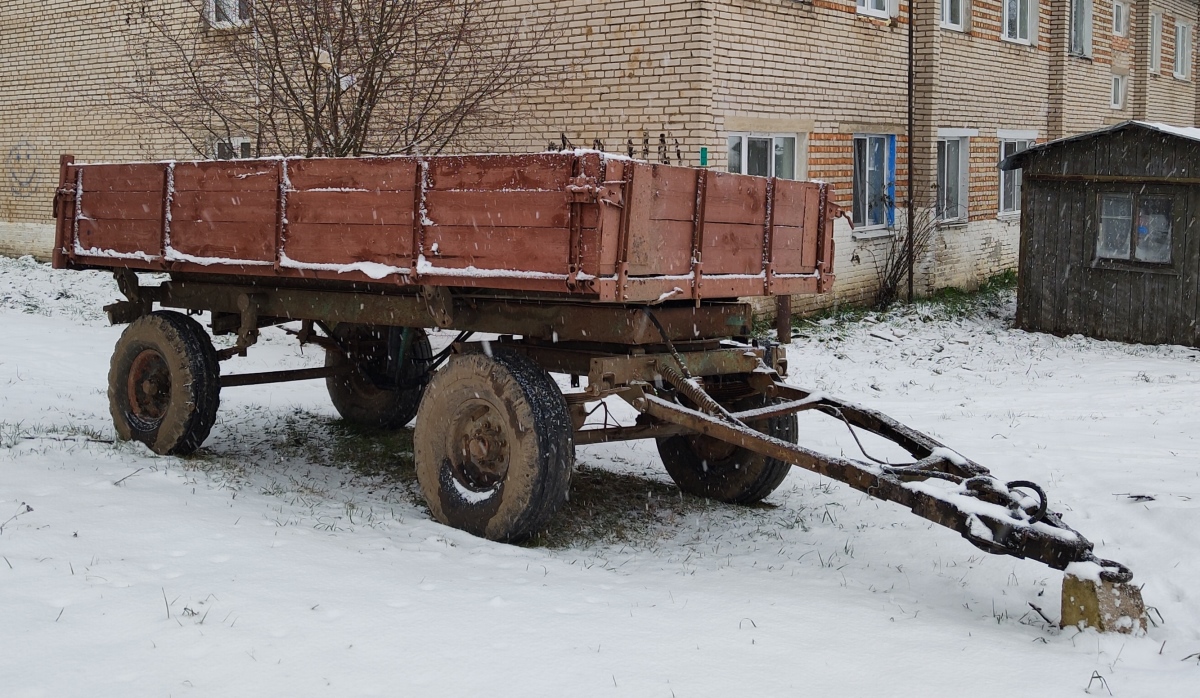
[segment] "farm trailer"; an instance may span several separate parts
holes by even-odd
[[[1128,631],[1144,627],[1141,596],[1127,567],[1095,557],[1091,543],[1047,507],[1046,492],[1030,481],[1005,482],[931,438],[877,412],[783,382],[788,361],[782,344],[752,339],[752,310],[738,298],[773,295],[779,301],[780,341],[787,343],[789,295],[825,292],[833,282],[833,221],[841,213],[823,184],[649,164],[592,151],[510,156],[410,157],[80,164],[64,155],[56,198],[55,268],[112,270],[126,299],[105,307],[113,323],[129,324],[114,349],[109,376],[110,408],[118,434],[164,454],[186,455],[201,446],[215,420],[221,389],[323,377],[337,412],[348,421],[398,429],[415,418],[414,451],[418,484],[435,520],[500,542],[524,538],[544,526],[567,498],[576,445],[654,438],[667,472],[683,492],[731,503],[756,503],[777,488],[793,465],[825,475],[949,528],[989,553],[1034,559],[1066,571],[1062,623]],[[831,456],[797,445],[797,413],[810,410],[897,444],[913,457],[906,465]],[[286,324],[299,342],[325,348],[325,367],[222,375],[220,363],[253,347],[262,328]],[[640,413],[634,426],[585,426],[590,405],[616,395]],[[435,355],[424,329],[433,327],[460,331],[451,346]],[[237,336],[233,347],[219,351],[193,315],[210,312],[212,334]],[[549,373],[568,374],[572,389],[564,394]],[[157,284],[143,285],[139,271],[169,275]],[[500,335],[493,341],[470,341],[473,332]]]

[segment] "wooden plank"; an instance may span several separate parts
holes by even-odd
[[[292,191],[287,197],[289,223],[364,225],[395,225],[411,227],[413,223],[413,197],[411,192],[373,191],[310,191]]]
[[[711,274],[756,274],[762,271],[763,226],[761,222],[757,224],[743,224],[715,223],[710,221],[706,224],[703,253],[705,277]],[[705,297],[712,297],[705,291]]]
[[[247,192],[278,191],[278,160],[238,160],[228,161],[183,162],[175,164],[174,180],[176,192],[198,191],[211,192]]]
[[[222,222],[173,219],[171,229],[171,247],[179,252],[196,257],[225,258],[229,259],[274,262],[275,224],[273,215],[265,221],[253,222]]]
[[[696,186],[697,180],[695,171],[689,168],[655,165],[649,167],[651,178],[650,185],[652,194],[649,216],[650,220],[693,222],[696,200]]]
[[[269,223],[275,225],[277,193],[273,190],[223,191],[176,191],[172,203],[172,220],[179,221]]]
[[[146,163],[142,164],[92,165],[82,166],[83,176],[83,185],[85,193],[94,192],[161,192],[163,178],[166,165]]]
[[[761,227],[765,221],[766,178],[715,172],[709,175],[706,209],[706,222],[713,223],[753,224]]]
[[[160,180],[158,192],[128,192],[86,191],[82,200],[82,215],[87,218],[111,220],[160,220],[163,214],[162,184]]]
[[[1049,210],[1047,202],[1054,199],[1058,184],[1038,182],[1036,192],[1028,197],[1029,206],[1028,219],[1030,223],[1023,232],[1022,247],[1022,258],[1025,264],[1019,271],[1019,303],[1018,314],[1021,320],[1022,329],[1034,331],[1043,331],[1041,324],[1041,281],[1043,270],[1042,245],[1047,229],[1052,223],[1049,217]]]
[[[299,191],[318,189],[353,189],[371,191],[390,191],[409,192],[413,190],[418,159],[414,157],[399,158],[333,159],[309,159],[297,158],[288,160],[289,179],[292,190]]]
[[[1065,213],[1066,193],[1060,188],[1052,192],[1052,196],[1048,204],[1051,208],[1050,228],[1042,231],[1045,237],[1041,245],[1041,263],[1044,269],[1040,279],[1041,287],[1041,300],[1039,325],[1045,332],[1054,332],[1057,327],[1058,306],[1061,300],[1058,296],[1056,278],[1061,273],[1057,257],[1057,239],[1061,233]]]
[[[630,275],[641,276],[653,274],[680,275],[689,273],[691,269],[691,250],[693,227],[692,221],[662,220],[654,223],[652,228],[631,231],[628,267]]]
[[[1089,310],[1095,307],[1097,299],[1085,280],[1090,273],[1092,248],[1089,242],[1098,229],[1092,206],[1088,203],[1088,195],[1085,187],[1077,185],[1066,187],[1070,194],[1071,206],[1070,212],[1071,224],[1070,244],[1068,251],[1072,266],[1068,290],[1067,323],[1073,333],[1087,334]]]
[[[1179,212],[1179,219],[1183,224],[1175,234],[1182,235],[1181,256],[1177,263],[1180,274],[1180,304],[1175,323],[1173,342],[1190,346],[1200,346],[1200,328],[1197,321],[1200,316],[1200,305],[1198,289],[1200,285],[1200,239],[1196,227],[1197,214],[1200,210],[1200,190],[1196,187],[1188,187],[1180,198],[1185,210]]]
[[[444,156],[429,159],[430,188],[434,190],[517,191],[535,191],[540,190],[563,191],[573,175],[576,156],[572,153],[545,153],[529,155]]]
[[[816,230],[783,226],[775,226],[774,255],[775,273],[810,273],[816,269]]]
[[[473,266],[477,268],[564,274],[568,273],[570,246],[570,228],[512,228],[435,225],[426,228],[425,253],[429,262],[437,266],[452,268],[462,268]]]
[[[288,235],[283,247],[288,258],[299,262],[325,264],[349,264],[359,262],[373,262],[404,268],[409,267],[411,255],[411,226],[363,225],[351,225],[316,223],[300,223],[290,222],[288,229]]]
[[[1060,213],[1062,217],[1057,228],[1054,242],[1056,266],[1056,272],[1052,277],[1057,309],[1054,332],[1061,334],[1080,332],[1073,324],[1073,311],[1077,303],[1077,297],[1072,294],[1072,277],[1080,273],[1079,263],[1072,252],[1074,235],[1081,234],[1078,214],[1082,209],[1077,197],[1071,189],[1064,189],[1060,204],[1062,208]]]
[[[426,194],[427,217],[437,226],[470,226],[482,229],[494,227],[569,228],[570,208],[565,192],[540,191],[430,191]]]
[[[139,252],[156,255],[158,251],[162,225],[156,220],[90,220],[84,219],[79,221],[79,245],[85,250],[109,250],[120,253],[135,253]]]

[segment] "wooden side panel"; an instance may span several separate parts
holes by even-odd
[[[819,223],[820,186],[812,183],[777,180],[775,193],[774,232],[772,243],[774,268],[776,273],[811,273],[815,271],[817,259],[817,239]]]
[[[415,158],[375,158],[369,159],[288,160],[288,181],[290,185],[287,200],[284,252],[288,259],[301,263],[346,265],[361,262],[372,262],[405,269],[411,264],[416,189],[419,164]]]
[[[704,275],[725,274],[759,274],[762,270],[762,257],[766,220],[766,192],[767,182],[765,178],[731,175],[724,173],[709,173],[703,251]]]
[[[429,160],[429,185],[431,190],[443,191],[454,190],[492,191],[524,191],[539,190],[562,191],[572,176],[576,158],[573,153],[544,153],[532,155],[492,155],[433,158]]]
[[[691,253],[696,203],[696,171],[688,168],[654,165],[636,164],[631,201],[628,271],[631,276],[656,275],[682,275],[691,272]]]
[[[289,182],[293,191],[320,190],[352,190],[375,191],[412,192],[415,186],[418,164],[417,158],[317,159],[298,159],[288,160]]]
[[[170,246],[175,251],[192,257],[267,262],[274,262],[279,186],[279,161],[255,160],[182,163],[176,165],[174,175],[175,186],[171,209]]]
[[[140,253],[156,257],[160,253],[163,213],[163,194],[167,166],[156,164],[136,164],[132,165],[103,165],[82,167],[82,196],[78,204],[79,209],[78,244],[81,249],[130,254]],[[72,233],[74,232],[74,221],[67,221]]]
[[[429,187],[424,197],[427,221],[424,228],[423,255],[435,267],[458,269],[473,267],[477,269],[562,274],[568,274],[571,256],[571,223],[572,205],[566,189],[575,173],[577,158],[572,154],[544,154],[540,155],[453,157],[432,158],[429,162],[427,181]],[[584,257],[590,251],[584,244]]]

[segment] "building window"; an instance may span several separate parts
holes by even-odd
[[[858,13],[879,17],[889,17],[889,0],[857,0]]]
[[[250,139],[245,137],[232,137],[234,138],[217,140],[214,145],[214,157],[219,160],[246,159],[253,157],[252,143]]]
[[[1022,173],[1020,169],[1000,171],[1000,200],[999,213],[1006,214],[1019,212],[1021,208]],[[1025,150],[1032,146],[1034,142],[1030,140],[1002,140],[1001,145],[1001,161]]]
[[[1162,27],[1162,15],[1159,13],[1152,13],[1150,17],[1151,21],[1150,42],[1150,72],[1156,74],[1160,73],[1161,67]]]
[[[1141,262],[1151,264],[1171,264],[1171,236],[1173,217],[1173,198],[1161,196],[1140,196],[1113,193],[1101,195],[1100,227],[1096,250],[1097,258]]]
[[[1003,0],[1003,23],[1003,37],[1007,40],[1025,43],[1031,43],[1031,36],[1035,34],[1037,29],[1036,4],[1035,0]]]
[[[773,176],[786,179],[795,179],[797,170],[797,137],[793,135],[734,134],[727,137],[728,155],[728,172],[761,176]]]
[[[964,4],[966,0],[941,0],[941,24],[943,27],[962,31],[964,27]]]
[[[1112,76],[1111,99],[1110,106],[1115,109],[1120,109],[1124,108],[1126,92],[1127,75],[1113,74]]]
[[[216,28],[229,28],[247,25],[251,18],[251,0],[206,0],[206,9],[207,19],[210,25]]]
[[[1113,6],[1113,31],[1114,35],[1122,37],[1126,36],[1128,31],[1129,12],[1128,7],[1125,3],[1118,1],[1114,1]]]
[[[1089,58],[1092,54],[1092,0],[1071,0],[1070,49],[1070,54]]]
[[[945,221],[954,221],[965,220],[967,216],[969,160],[969,138],[943,138],[937,140],[937,198],[936,207],[937,219]]]
[[[893,207],[895,172],[894,168],[895,154],[895,140],[893,136],[881,135],[855,135],[853,142],[854,159],[852,221],[856,227],[879,227],[891,224],[895,220]]]
[[[1191,24],[1176,22],[1175,43],[1174,76],[1181,79],[1186,79],[1190,77],[1191,67]]]

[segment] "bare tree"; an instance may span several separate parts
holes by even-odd
[[[214,144],[247,139],[254,155],[354,156],[367,154],[436,153],[469,137],[511,125],[518,116],[519,94],[541,77],[535,60],[549,27],[500,0],[123,0],[126,4],[126,42],[137,66],[129,92],[140,117],[177,131],[201,156],[211,156]]]
[[[918,195],[915,201],[913,220],[902,219],[896,228],[895,234],[889,237],[877,255],[872,251],[876,267],[878,284],[872,303],[873,309],[884,310],[894,304],[900,297],[901,290],[907,283],[910,251],[916,267],[924,259],[939,225],[938,215],[934,206],[925,202],[932,197],[922,197]]]

